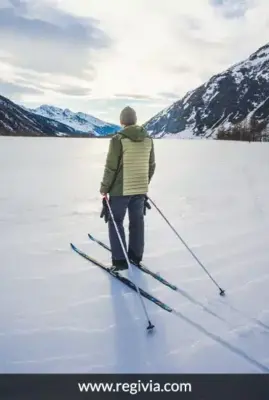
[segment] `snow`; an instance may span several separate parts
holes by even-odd
[[[167,107],[157,114],[152,120],[152,122],[157,123],[161,118],[166,117],[164,118],[169,118],[171,113],[170,112],[173,108],[174,104],[173,104],[168,107]]]
[[[70,241],[96,258],[109,264],[109,253],[87,239],[88,231],[107,243],[107,225],[99,217],[101,206],[99,188],[109,140],[2,137],[0,145],[0,252],[1,258],[0,293],[1,299],[0,358],[0,372],[206,372],[257,373],[269,371],[269,272],[268,268],[269,190],[269,146],[264,143],[240,143],[236,142],[155,140],[157,170],[149,193],[193,251],[217,281],[226,291],[226,297],[220,297],[217,288],[154,209],[148,211],[146,218],[146,241],[145,264],[185,291],[187,295],[217,315],[213,315],[180,293],[175,292],[150,277],[135,270],[136,283],[175,309],[178,313],[170,314],[149,301],[145,303],[150,317],[156,328],[152,335],[147,334],[145,321],[137,294],[70,250]]]
[[[3,127],[4,126],[8,131],[13,131],[13,129],[10,125],[6,124],[2,119],[1,123]],[[5,117],[7,117],[6,114]]]
[[[268,70],[266,70],[264,69],[257,73],[256,78],[257,81],[260,77],[261,78],[268,80],[269,78],[269,74]]]
[[[233,77],[237,85],[240,85],[241,83],[244,79],[244,75],[241,71],[235,70],[233,74]]]
[[[154,133],[154,138],[158,138],[158,139],[163,137],[166,136],[166,132],[163,130],[161,131],[160,131],[155,134]]]
[[[163,132],[165,139],[180,139],[199,140],[203,138],[199,136],[195,136],[193,132],[193,129],[189,128],[177,133],[173,133],[165,132],[165,135]]]
[[[244,121],[247,125],[250,124],[251,120],[253,116],[258,110],[260,108],[264,105],[267,100],[268,102],[269,97],[267,97],[267,98],[255,107],[247,116]]]
[[[269,59],[269,47],[267,48],[263,48],[259,51],[255,53],[255,59],[252,55],[247,59],[235,65],[228,69],[232,74],[236,81],[239,85],[246,75],[250,78],[258,77],[261,76],[265,78],[268,76],[268,68],[267,64]],[[245,73],[247,69],[247,74]],[[244,72],[241,70],[244,69]]]
[[[57,134],[56,132],[56,135],[62,137],[62,136],[66,136],[68,135],[62,132],[58,132]]]
[[[183,105],[186,105],[188,102],[190,98],[194,92],[194,90],[193,90],[189,92],[185,95],[185,96],[183,100]]]
[[[209,103],[218,93],[218,84],[215,82],[211,83],[210,83],[207,88],[206,91],[202,97],[203,100],[205,104]]]
[[[195,119],[197,111],[193,106],[191,114],[188,118],[187,120],[188,124],[195,122]]]
[[[211,98],[208,98],[209,101],[208,102],[206,109],[208,108],[210,104],[213,100],[219,93],[216,89],[215,93],[212,94],[211,92],[212,95]]]

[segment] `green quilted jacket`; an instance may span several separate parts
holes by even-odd
[[[104,173],[100,189],[100,193],[108,193],[112,196],[122,196],[130,195],[147,194],[149,184],[154,174],[156,168],[154,146],[152,139],[143,127],[136,125],[132,125],[125,128],[111,138],[105,166]]]

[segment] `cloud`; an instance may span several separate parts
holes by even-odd
[[[202,84],[213,75],[220,72],[245,58],[264,44],[269,36],[268,0],[192,0],[185,2],[174,0],[118,0],[114,1],[98,0],[26,0],[1,0],[0,25],[0,76],[2,80],[37,92],[26,92],[21,98],[32,105],[46,102],[87,112],[92,110],[102,114],[107,111],[110,118],[117,122],[120,109],[130,102],[135,105],[142,120],[149,119],[156,112],[182,97],[189,91]]]
[[[108,46],[110,42],[108,36],[103,33],[97,25],[97,21],[92,18],[79,18],[62,11],[44,6],[39,6],[34,3],[26,3],[12,0],[16,6],[2,9],[0,15],[0,45],[2,49],[7,49],[14,57],[16,61],[16,65],[26,68],[30,68],[42,72],[64,73],[76,76],[81,76],[87,74],[87,68],[93,68],[90,63],[90,51]]]
[[[222,13],[225,18],[239,18],[244,16],[249,8],[251,7],[252,3],[250,0],[210,0],[210,4],[214,7],[215,7]]]
[[[17,11],[23,11],[23,12],[27,10],[27,1],[23,0],[7,0],[8,4],[14,7]]]
[[[59,92],[69,96],[78,97],[86,97],[90,96],[92,90],[84,88],[60,87],[59,90]]]
[[[187,65],[187,63],[184,65],[168,65],[167,68],[167,73],[168,71],[170,72],[177,75],[182,74],[187,74],[192,72],[192,67],[191,65]]]
[[[13,83],[5,82],[4,82],[0,80],[0,87],[1,93],[5,93],[5,96],[10,97],[16,96],[19,100],[20,99],[22,94],[41,94],[42,92],[42,90],[30,87],[24,86],[19,86]]]
[[[177,93],[169,92],[160,92],[158,95],[162,98],[166,99],[177,100],[178,100],[178,95]]]
[[[1,0],[0,5],[0,10],[3,9],[4,9],[11,6],[12,4],[11,0]]]
[[[113,38],[114,44],[111,48],[105,49],[101,56],[96,62],[96,67],[98,71],[93,87],[93,94],[103,97],[118,93],[140,93],[141,95],[155,97],[161,92],[177,92],[179,97],[184,95],[187,91],[201,84],[212,75],[226,68],[245,57],[264,43],[265,33],[269,28],[262,24],[261,30],[257,31],[250,11],[244,4],[245,16],[244,24],[239,17],[227,19],[223,13],[211,2],[207,0],[193,0],[184,4],[175,0],[168,0],[164,3],[160,0],[149,0],[145,2],[141,0],[125,2],[120,0],[107,4],[104,13],[102,1],[78,2],[74,6],[71,0],[60,3],[62,7],[79,15],[91,15],[99,19],[107,33]],[[267,7],[266,2],[258,1],[256,8],[263,12]],[[250,37],[250,41],[242,40],[242,36]]]
[[[45,9],[45,13],[42,20],[42,13],[37,10],[32,10],[25,2],[23,7],[11,7],[2,9],[0,15],[0,30],[2,34],[19,35],[23,38],[46,41],[51,42],[55,42],[62,45],[67,42],[70,45],[75,45],[81,47],[103,47],[106,43],[105,36],[96,26],[96,21],[93,19],[87,18],[89,19],[76,18],[63,12],[57,10],[53,11]]]
[[[22,94],[37,93],[39,98],[42,94],[46,94],[48,97],[54,93],[58,96],[65,96],[81,98],[90,96],[91,92],[90,84],[92,80],[84,80],[79,78],[66,75],[58,75],[47,73],[43,73],[32,70],[28,70],[21,67],[17,67],[8,63],[13,61],[10,55],[4,53],[0,55],[0,69],[1,73],[0,78],[0,92],[6,96],[11,95],[16,96],[20,93],[19,100]],[[7,90],[7,87],[12,87],[13,90]]]
[[[152,97],[149,95],[138,94],[132,93],[117,93],[113,96],[116,98],[130,100],[128,99],[135,100],[150,100]]]
[[[55,91],[66,97],[82,97],[89,96],[91,92],[90,86],[95,74],[94,66],[91,61],[92,54],[100,49],[105,48],[111,44],[110,38],[100,29],[97,19],[78,17],[67,12],[53,7],[40,1],[31,1],[9,0],[9,2],[1,3],[0,20],[0,79],[5,81],[6,85],[0,82],[0,89],[3,95],[11,95],[14,100],[22,97],[26,98],[29,93],[39,95],[43,93],[48,96]]]

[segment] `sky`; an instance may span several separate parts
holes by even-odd
[[[204,83],[213,75],[222,71],[247,57],[269,41],[269,5],[267,0],[114,0],[0,0],[0,93],[17,103],[32,108],[47,104],[88,113],[109,122],[119,123],[119,115],[122,108],[128,105],[136,109],[139,123],[144,123],[159,112],[181,98],[189,91]]]

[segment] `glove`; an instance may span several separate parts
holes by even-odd
[[[144,215],[146,215],[146,211],[147,209],[151,209],[151,205],[150,204],[147,196],[145,194],[144,207]]]
[[[100,218],[104,218],[106,224],[108,222],[109,218],[109,209],[107,205],[106,199],[104,198],[103,197],[102,204],[102,208],[100,216]]]

